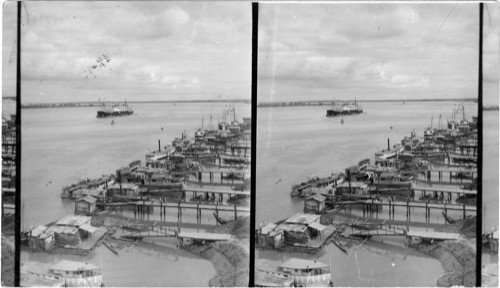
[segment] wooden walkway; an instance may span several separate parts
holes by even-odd
[[[150,226],[145,229],[136,231],[130,230],[122,235],[123,238],[134,238],[155,237],[177,237],[178,233],[177,229],[172,227],[158,226],[154,225]]]
[[[194,209],[210,210],[227,211],[231,211],[246,212],[250,212],[250,207],[241,207],[233,205],[228,205],[206,204],[179,202],[178,203],[172,202],[147,201],[144,200],[142,201],[135,201],[130,203],[131,205],[138,206],[143,206],[165,208],[171,208]]]
[[[439,203],[426,202],[408,201],[398,201],[380,202],[376,202],[373,200],[366,200],[361,202],[367,205],[376,205],[396,207],[424,208],[428,209],[451,210],[459,211],[476,212],[477,208],[476,206],[468,205],[455,204]]]
[[[412,185],[411,188],[412,190],[426,192],[436,192],[440,193],[441,192],[445,193],[464,194],[477,195],[477,190],[454,189],[452,189],[444,187],[430,186],[416,185]]]
[[[468,168],[450,167],[431,167],[426,171],[435,172],[442,172],[461,173],[477,173],[477,168]]]
[[[182,182],[186,185],[183,187],[190,188],[200,188],[207,187],[211,188],[218,187],[227,187],[234,188],[243,187],[244,183],[241,181],[234,183],[226,183],[206,182],[202,182],[189,180],[185,180]]]
[[[186,187],[183,189],[185,192],[202,193],[208,193],[219,194],[238,195],[243,195],[250,196],[250,191],[246,191],[228,190],[222,190],[203,188]]]
[[[389,219],[394,219],[396,214],[395,211],[395,207],[406,207],[406,220],[411,221],[412,208],[423,209],[425,213],[425,223],[430,222],[431,216],[431,210],[442,210],[446,218],[448,210],[453,211],[463,211],[463,219],[465,219],[467,215],[466,212],[471,212],[475,214],[477,213],[477,208],[476,206],[445,203],[420,202],[414,201],[395,201],[383,202],[372,200],[366,200],[361,202],[363,206],[363,217],[378,218],[378,214],[380,213],[382,207],[387,206],[388,210]]]
[[[374,224],[368,223],[370,224],[357,224],[358,228],[351,228],[350,236],[362,237],[381,236],[402,236],[406,235],[406,231],[405,227],[403,227],[396,225],[385,225],[384,223],[378,224]],[[363,227],[367,227],[364,230]]]
[[[438,232],[433,231],[413,230],[409,230],[406,232],[408,237],[412,238],[413,237],[417,237],[422,239],[437,240],[457,240],[460,238],[460,234],[456,233],[452,233]]]
[[[428,240],[435,240],[439,241],[448,240],[457,240],[461,237],[459,233],[452,233],[431,231],[419,230],[408,229],[405,227],[394,225],[388,225],[380,224],[376,225],[366,224],[361,224],[361,226],[366,226],[366,229],[361,229],[364,227],[351,228],[350,236],[360,237],[383,236],[404,236],[408,237],[412,242],[413,238],[418,238]]]
[[[192,231],[179,231],[179,229],[175,227],[155,226],[154,224],[139,231],[131,231],[127,232],[122,235],[123,238],[131,238],[140,239],[146,237],[174,237],[178,238],[181,242],[187,239],[197,241],[227,241],[231,238],[231,234],[215,233],[200,232]]]
[[[412,179],[412,182],[416,185],[421,184],[418,186],[427,187],[444,188],[442,187],[438,187],[441,186],[456,187],[460,185],[469,184],[473,182],[469,180],[471,179],[464,179],[469,181],[456,182],[436,181],[432,181],[417,179]]]
[[[231,235],[232,234],[216,233],[199,232],[191,231],[179,231],[177,237],[183,239],[188,239],[202,241],[227,241],[230,239]]]
[[[242,169],[228,168],[216,167],[212,166],[210,167],[200,166],[200,168],[198,172],[203,173],[212,173],[237,174],[244,174],[248,171],[250,170],[246,169]]]

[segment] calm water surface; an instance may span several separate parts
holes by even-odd
[[[362,106],[366,114],[331,118],[325,117],[328,106],[314,106],[258,109],[256,201],[256,223],[267,222],[274,222],[303,210],[303,200],[290,197],[291,185],[306,180],[309,175],[326,176],[333,172],[339,172],[365,158],[373,159],[376,151],[387,148],[387,138],[393,146],[413,130],[421,136],[426,127],[430,126],[432,115],[436,127],[441,113],[443,126],[451,116],[455,102],[409,102],[407,103],[367,103]],[[404,253],[404,244],[396,242],[379,248],[380,253],[375,252],[368,245],[381,245],[374,243],[351,250],[347,256],[333,245],[326,246],[322,254],[312,256],[327,264],[331,261],[334,281],[339,286],[434,286],[443,272],[440,263],[435,259],[414,251]],[[283,253],[283,255],[270,251],[259,251],[258,257],[278,260],[291,257],[311,258],[310,255]],[[464,103],[467,118],[477,115],[477,103]],[[436,213],[431,220],[436,223],[443,223],[442,217]],[[344,125],[339,124],[343,117]]]
[[[81,177],[98,177],[104,174],[114,173],[119,168],[135,160],[144,160],[147,151],[158,149],[158,139],[162,146],[169,144],[184,131],[191,137],[202,124],[203,116],[205,129],[210,123],[209,119],[212,114],[212,124],[216,125],[226,104],[188,103],[175,104],[133,104],[134,115],[114,118],[115,125],[111,125],[111,118],[96,119],[96,108],[22,109],[22,176],[23,228],[48,223],[73,213],[75,202],[60,199],[60,194],[64,186],[74,183]],[[87,258],[81,259],[100,265],[101,261],[106,286],[206,286],[216,272],[209,261],[177,249],[174,243],[165,243],[170,249],[158,249],[153,246],[137,247],[120,253],[119,258],[102,246]],[[23,254],[23,261],[30,260],[48,262],[56,262],[61,259],[72,259],[76,257],[64,255],[49,256],[45,253]],[[235,104],[237,120],[251,116],[250,104]],[[214,223],[211,215],[205,215],[209,222]]]

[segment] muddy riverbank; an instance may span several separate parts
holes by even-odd
[[[209,287],[247,287],[249,283],[249,228],[249,217],[244,217],[235,221],[231,221],[223,225],[218,226],[211,232],[224,233],[230,233],[236,237],[230,241],[226,242],[217,242],[207,245],[195,245],[183,246],[187,250],[201,256],[211,261],[216,271],[216,275],[209,282]]]
[[[440,261],[446,273],[438,279],[436,284],[440,287],[461,286],[471,287],[476,285],[476,240],[474,232],[476,228],[476,216],[471,218],[457,222],[447,227],[448,232],[454,231],[460,233],[463,238],[459,240],[445,241],[431,245],[425,244],[414,245],[415,249],[433,256]]]
[[[2,236],[1,247],[1,281],[2,287],[14,287],[14,259],[15,255],[14,246],[14,241],[13,236],[8,237]]]
[[[499,268],[498,263],[491,263],[489,264],[483,265],[481,271],[481,277],[482,281],[481,286],[484,287],[498,287],[498,276]]]
[[[185,246],[184,248],[191,252],[201,256],[211,261],[216,271],[216,275],[209,281],[209,287],[247,287],[249,282],[249,255],[248,250],[245,245],[238,242],[218,242],[207,245],[193,245]]]

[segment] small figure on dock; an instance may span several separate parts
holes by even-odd
[[[343,125],[344,124],[344,120],[342,118],[340,123]]]
[[[114,125],[115,124],[113,119],[111,122],[111,125]]]

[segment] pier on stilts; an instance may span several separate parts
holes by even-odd
[[[225,174],[227,176],[231,175],[235,176],[240,177],[241,180],[244,180],[245,174],[248,173],[248,169],[229,168],[217,166],[200,166],[198,172],[198,181],[201,182],[202,180],[202,175],[204,174],[208,174],[210,183],[212,183],[214,179],[214,175],[216,174],[220,174],[220,178],[222,183]],[[234,177],[230,179],[233,180]]]
[[[227,195],[227,200],[234,196],[238,196],[249,197],[250,195],[250,191],[227,190],[223,190],[210,188],[203,188],[185,187],[182,192],[183,194],[182,196],[184,200],[186,197],[186,193],[192,193],[195,200],[198,196],[198,194],[204,195],[205,199],[208,200],[218,201],[218,203],[222,203],[224,200],[224,195]]]
[[[166,209],[176,209],[178,213],[177,214],[178,221],[182,221],[182,212],[184,209],[196,211],[197,224],[201,224],[202,211],[214,211],[217,216],[219,212],[234,212],[234,221],[242,214],[247,215],[251,212],[249,207],[240,207],[236,205],[216,204],[200,203],[172,202],[150,201],[143,200],[141,201],[135,201],[126,204],[134,207],[134,216],[144,217],[144,215],[149,215],[155,208],[159,209],[160,215],[160,219],[166,219]]]
[[[444,199],[444,194],[448,194],[448,201],[452,201],[452,194],[465,195],[477,195],[477,190],[458,189],[456,188],[454,189],[446,187],[431,186],[417,185],[412,185],[411,189],[414,194],[415,190],[417,192],[421,192],[422,196],[422,197],[426,197],[426,193],[433,193],[434,198],[438,198],[438,194],[441,194],[443,199]]]
[[[122,235],[123,238],[134,239],[138,240],[144,238],[160,237],[161,238],[170,237],[179,239],[180,243],[184,245],[184,241],[188,240],[192,242],[199,243],[218,241],[227,241],[231,238],[231,234],[219,233],[211,233],[196,231],[182,231],[177,227],[167,226],[161,225],[155,225],[158,223],[156,222],[152,224],[152,225],[136,229],[124,228],[124,231]]]
[[[375,201],[375,199],[371,199],[360,202],[363,207],[363,217],[378,218],[379,214],[384,206],[388,207],[389,219],[395,219],[395,207],[406,207],[406,220],[411,222],[411,209],[423,209],[425,213],[425,221],[430,222],[431,210],[439,210],[443,211],[445,216],[447,216],[448,211],[463,211],[463,219],[465,219],[467,215],[465,214],[468,212],[476,214],[478,208],[475,206],[457,204],[443,203],[418,202],[414,201],[393,201],[383,202]]]
[[[407,239],[409,244],[412,244],[417,238],[421,241],[428,242],[450,240],[457,240],[461,237],[459,233],[440,232],[421,230],[411,229],[407,226],[393,225],[388,225],[383,222],[379,224],[366,223],[351,225],[351,228],[349,232],[349,236],[358,237],[368,238],[374,236],[405,236]]]
[[[397,225],[388,225],[383,222],[379,224],[366,223],[351,225],[351,229],[349,236],[361,237],[382,236],[405,236],[407,231],[406,227],[401,226]]]

